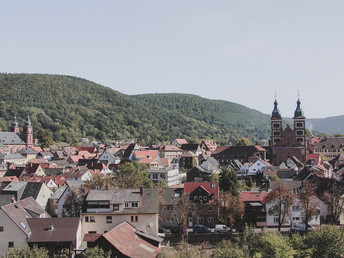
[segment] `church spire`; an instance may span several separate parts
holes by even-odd
[[[29,115],[27,115],[27,120],[26,118],[25,126],[31,126],[31,121]]]
[[[301,106],[301,103],[299,99],[298,98],[297,105],[296,109],[294,113],[294,118],[304,118],[303,109],[302,111],[300,104]]]
[[[275,99],[274,106],[274,108],[272,112],[272,118],[271,116],[272,120],[274,118],[280,119],[282,118],[279,110],[278,107],[277,99]]]
[[[20,133],[19,126],[18,128],[18,123],[16,117],[16,116],[13,117],[12,128],[12,132],[16,132],[18,135]]]

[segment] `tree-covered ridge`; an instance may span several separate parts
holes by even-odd
[[[241,137],[246,137],[255,140],[265,138],[267,138],[270,132],[270,117],[260,112],[232,102],[220,100],[212,100],[189,94],[181,94],[171,93],[169,94],[146,94],[133,96],[138,99],[143,100],[147,103],[154,104],[158,106],[166,108],[176,113],[184,115],[217,127],[225,129],[223,133],[229,136],[226,139],[235,140]]]
[[[234,140],[241,136],[247,137],[254,141],[263,138],[267,138],[268,132],[268,123],[265,115],[233,103],[222,101],[214,101],[191,95],[174,94],[129,96],[87,80],[70,76],[37,74],[0,74],[0,126],[2,131],[10,130],[13,115],[17,116],[20,127],[24,124],[24,120],[29,113],[36,134],[41,129],[49,129],[55,141],[77,142],[83,137],[95,138],[101,140],[112,139],[137,138],[142,144],[161,143],[175,138],[212,139],[224,144]],[[158,96],[167,96],[162,99]]]

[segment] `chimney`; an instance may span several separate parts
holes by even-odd
[[[49,224],[48,230],[51,231],[55,230],[54,229],[54,226],[51,224]]]
[[[143,193],[143,186],[140,186],[140,194],[142,197]]]

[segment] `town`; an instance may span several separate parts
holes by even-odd
[[[135,139],[116,139],[106,142],[83,138],[78,146],[60,146],[56,144],[45,146],[35,138],[35,131],[28,115],[22,128],[14,115],[10,132],[0,132],[0,256],[10,254],[13,250],[43,248],[50,254],[65,254],[71,257],[82,255],[95,248],[100,248],[104,257],[110,252],[112,257],[170,257],[176,254],[178,245],[186,243],[199,248],[195,255],[184,253],[191,257],[203,256],[226,257],[220,251],[228,248],[232,253],[235,248],[243,254],[234,257],[253,256],[259,248],[250,243],[247,253],[240,249],[240,239],[249,229],[261,235],[277,234],[299,241],[300,245],[287,243],[291,256],[299,252],[313,250],[297,257],[323,256],[316,253],[318,242],[314,241],[305,248],[301,241],[308,235],[321,230],[323,226],[330,225],[332,231],[344,224],[344,186],[343,182],[344,166],[344,136],[318,137],[309,135],[306,128],[306,118],[301,107],[301,102],[297,99],[292,126],[283,120],[276,99],[272,106],[270,138],[253,144],[246,138],[240,138],[231,145],[221,146],[211,139],[171,139],[170,144],[143,146]],[[334,252],[344,253],[343,246],[338,248]],[[259,252],[264,258],[264,249]],[[224,241],[231,242],[227,247]]]

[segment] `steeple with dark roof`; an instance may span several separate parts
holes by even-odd
[[[25,126],[31,126],[31,123],[29,115],[28,114],[25,124]]]
[[[300,104],[301,106],[301,103],[299,99],[298,98],[297,105],[296,109],[294,113],[294,118],[304,118],[303,109],[302,111]]]
[[[13,117],[12,128],[12,132],[14,132],[18,134],[19,136],[20,131],[18,126],[18,122],[17,121],[16,116]]]
[[[282,118],[280,112],[278,108],[278,104],[276,99],[275,99],[273,112],[272,113],[272,117],[270,118],[275,118],[280,119]]]

